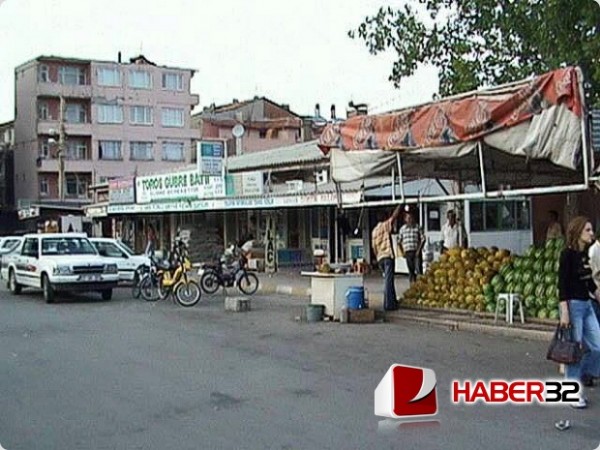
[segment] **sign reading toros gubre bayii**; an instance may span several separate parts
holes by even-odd
[[[166,174],[136,177],[136,202],[141,204],[162,201],[193,200],[198,199],[224,197],[224,185],[222,177],[207,176],[199,174],[197,170],[192,170]]]

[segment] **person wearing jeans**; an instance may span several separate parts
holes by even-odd
[[[394,276],[395,256],[392,244],[391,235],[396,221],[400,213],[400,207],[399,205],[388,219],[384,218],[376,225],[372,232],[371,240],[374,253],[378,263],[384,274],[384,311],[395,310],[398,308],[394,281]]]
[[[422,260],[421,255],[425,241],[423,233],[420,227],[415,221],[414,216],[410,213],[405,213],[405,224],[399,229],[399,238],[398,242],[402,252],[404,255],[406,260],[409,273],[409,280],[411,284],[415,281],[418,275],[422,274]]]
[[[560,323],[564,327],[571,327],[573,339],[583,345],[585,352],[581,360],[577,363],[567,365],[565,371],[565,378],[585,384],[582,378],[584,374],[594,377],[600,376],[600,326],[596,317],[592,302],[600,301],[600,291],[593,279],[589,255],[587,249],[594,239],[593,229],[590,221],[586,217],[580,216],[573,219],[569,224],[567,231],[567,247],[560,256],[559,269]],[[570,406],[579,409],[587,408],[587,401],[582,394],[578,401]]]

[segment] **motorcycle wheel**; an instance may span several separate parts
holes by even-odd
[[[206,270],[202,276],[200,282],[201,287],[204,292],[208,294],[212,294],[216,293],[220,285],[220,281],[218,275],[212,270]]]
[[[198,303],[201,298],[201,289],[197,282],[189,279],[187,283],[182,283],[178,285],[175,291],[175,298],[178,304],[184,307],[189,307],[193,306]]]
[[[241,292],[247,295],[252,295],[258,290],[259,286],[259,281],[257,276],[253,273],[248,272],[244,271],[239,278],[238,283],[238,287]]]

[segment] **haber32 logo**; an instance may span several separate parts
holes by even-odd
[[[408,418],[413,419],[432,416],[437,414],[436,376],[433,370],[425,368],[393,364],[388,370],[375,390],[375,415],[392,418]]]

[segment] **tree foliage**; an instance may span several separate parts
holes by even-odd
[[[580,65],[589,84],[589,102],[600,106],[600,5],[594,0],[406,0],[402,8],[381,7],[375,15],[366,17],[357,29],[349,31],[350,38],[362,39],[372,54],[391,50],[396,52],[397,58],[393,65],[390,79],[397,88],[402,79],[413,74],[419,64],[433,65],[439,69],[440,94],[449,95],[474,89],[481,86],[492,85],[513,81],[568,65]]]

